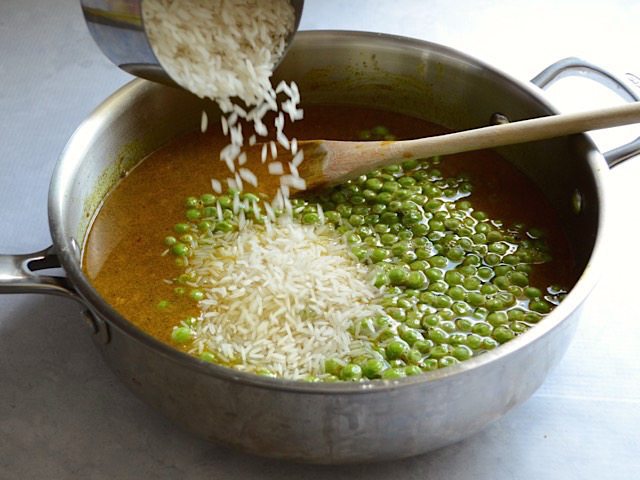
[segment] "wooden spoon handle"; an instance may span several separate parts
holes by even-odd
[[[628,104],[596,110],[575,113],[554,115],[464,131],[419,139],[393,142],[326,142],[327,157],[323,167],[323,173],[329,184],[350,178],[377,168],[411,159],[458,153],[558,137],[566,135],[640,122],[640,101]]]

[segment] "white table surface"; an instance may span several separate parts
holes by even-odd
[[[204,478],[415,479],[640,479],[640,315],[637,305],[640,274],[640,255],[631,252],[639,246],[640,159],[636,158],[612,170],[610,180],[613,216],[606,272],[586,304],[576,336],[561,364],[529,400],[478,434],[454,446],[411,459],[376,465],[319,468],[251,457],[208,444],[179,429],[131,395],[109,371],[94,348],[76,305],[66,299],[31,295],[0,295],[0,479]],[[132,78],[109,63],[89,36],[77,0],[0,0],[0,252],[22,254],[50,245],[46,208],[48,183],[58,155],[77,125],[108,95]],[[306,0],[302,29],[330,28],[378,31],[415,37],[446,44],[477,57],[525,81],[558,58],[580,56],[620,74],[640,71],[640,0],[500,0],[348,1]],[[580,81],[566,82],[548,93],[562,110],[610,105],[613,99],[599,88]],[[598,135],[599,144],[604,150],[640,132],[636,127]]]

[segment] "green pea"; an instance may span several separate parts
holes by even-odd
[[[205,218],[213,218],[217,217],[217,210],[215,207],[207,206],[202,209],[202,214],[201,216]]]
[[[519,264],[515,266],[515,270],[521,272],[527,273],[531,273],[532,268],[531,265],[523,264]]]
[[[192,340],[192,333],[189,327],[182,326],[180,327],[175,327],[172,331],[171,338],[175,343],[182,344],[186,343]]]
[[[164,244],[167,246],[172,246],[177,243],[177,239],[175,237],[171,236],[168,236],[164,238]]]
[[[490,279],[494,276],[494,273],[492,269],[488,267],[479,267],[477,273],[478,277],[483,280],[486,281]]]
[[[430,231],[435,232],[443,232],[445,229],[443,222],[435,218],[433,218],[428,221],[428,223]]]
[[[441,295],[437,297],[435,306],[438,308],[449,308],[452,304],[453,302],[451,298],[447,295]]]
[[[405,283],[409,274],[404,268],[392,268],[388,273],[389,279],[392,284],[396,285],[400,285]]]
[[[374,248],[371,252],[370,257],[373,262],[376,263],[380,262],[388,258],[389,254],[388,250],[381,248]]]
[[[403,170],[407,171],[412,170],[418,167],[419,166],[419,162],[415,159],[411,159],[404,162],[400,165]],[[416,181],[415,179],[411,177],[405,176],[406,177],[401,177],[398,181],[402,180],[406,181],[402,185],[410,184],[408,185],[413,185]],[[411,180],[411,182],[408,181]]]
[[[450,285],[453,286],[462,284],[464,280],[464,275],[463,275],[459,272],[452,270],[450,270],[445,273],[444,277],[444,281]]]
[[[185,214],[186,218],[192,221],[200,218],[202,213],[199,209],[192,208],[192,209],[187,210]]]
[[[542,319],[542,315],[539,314],[535,312],[526,312],[522,320],[530,324],[534,324],[538,322]]]
[[[510,265],[516,265],[521,262],[520,261],[519,257],[517,255],[513,254],[508,254],[504,256],[503,255],[502,261],[507,264]]]
[[[502,241],[503,237],[502,233],[497,230],[492,230],[488,232],[487,233],[487,238],[488,242],[492,243]]]
[[[247,201],[257,203],[260,201],[260,198],[256,195],[252,193],[248,192],[241,194],[241,198],[243,201]],[[207,203],[204,199],[204,195],[202,198],[204,204],[206,205]]]
[[[319,222],[319,217],[317,213],[307,213],[302,216],[302,222],[309,225],[311,224],[315,224]]]
[[[402,202],[398,200],[394,200],[388,203],[388,210],[392,212],[400,212],[402,209]]]
[[[406,342],[397,340],[398,341],[392,341],[386,346],[385,351],[386,359],[391,360],[398,359],[405,355],[408,352],[409,348],[408,344]]]
[[[438,327],[430,328],[428,332],[428,338],[436,344],[440,344],[447,343],[449,336],[446,331]]]
[[[411,226],[411,230],[414,234],[416,236],[421,237],[426,235],[429,231],[429,227],[427,224],[423,223],[417,223],[412,225]]]
[[[499,346],[499,342],[497,342],[494,338],[490,337],[486,337],[484,338],[483,339],[482,348],[486,350],[491,350],[498,346]]]
[[[337,224],[340,220],[341,219],[341,215],[337,212],[332,210],[328,211],[324,211],[325,220],[326,220],[331,223]]]
[[[389,192],[385,191],[381,191],[376,195],[375,200],[376,203],[386,207],[392,200],[393,199],[393,195]],[[383,212],[379,212],[377,213],[381,213]]]
[[[542,297],[542,293],[540,289],[533,287],[528,287],[524,289],[524,293],[527,298],[533,299]]]
[[[373,233],[373,229],[372,227],[379,223],[379,215],[377,214],[367,214],[363,216],[365,225],[371,230],[371,234]],[[363,228],[365,227],[360,227]]]
[[[421,271],[426,272],[430,267],[427,261],[423,260],[417,260],[412,262],[409,266],[412,271]]]
[[[493,330],[493,328],[489,323],[483,322],[479,322],[472,326],[472,332],[475,334],[485,337],[489,335],[490,335]]]
[[[212,222],[207,220],[202,220],[204,221],[199,222],[197,226],[197,227],[200,232],[209,232],[213,230],[216,224]]]
[[[490,295],[497,293],[498,289],[495,285],[489,284],[484,284],[480,289],[481,294]]]
[[[208,193],[206,194],[201,195],[200,200],[204,206],[211,206],[215,204],[216,200],[216,196]]]
[[[494,268],[494,272],[496,276],[506,276],[513,271],[513,267],[508,265],[499,265]]]
[[[161,310],[165,310],[166,309],[171,305],[169,301],[167,300],[161,300],[157,303],[156,307]]]
[[[431,281],[428,287],[428,290],[432,292],[443,294],[447,292],[449,287],[445,282],[441,281]],[[437,304],[437,300],[436,298],[436,302]]]
[[[503,290],[506,290],[511,284],[508,277],[503,275],[501,275],[494,278],[492,283],[499,288]]]
[[[426,275],[421,271],[411,271],[407,276],[405,282],[408,287],[419,289],[425,287],[428,281]]]
[[[490,313],[487,317],[487,321],[492,325],[495,327],[505,324],[508,322],[508,316],[506,312],[500,312],[494,312]]]
[[[499,343],[504,343],[514,338],[514,334],[512,330],[505,326],[499,326],[494,329],[492,335],[495,340]]]
[[[182,296],[186,294],[186,289],[183,287],[175,287],[174,289],[174,293],[179,296]]]
[[[192,289],[189,293],[190,298],[196,301],[200,301],[200,300],[204,299],[205,296],[203,292],[197,289]]]
[[[537,298],[530,301],[529,304],[529,308],[533,311],[542,314],[548,314],[551,310],[551,305],[545,301],[541,299]]]
[[[418,340],[413,343],[412,348],[418,350],[420,353],[425,354],[429,353],[429,352],[434,345],[433,341],[426,339],[420,339],[422,340]]]
[[[443,279],[445,274],[438,268],[432,267],[425,270],[425,274],[428,279],[433,282],[442,280]]]
[[[439,367],[437,358],[428,358],[423,361],[422,366],[422,370],[423,372],[427,372],[435,370]]]
[[[470,333],[472,334],[467,335],[466,341],[466,345],[473,350],[477,350],[478,349],[482,346],[483,338],[475,333]]]
[[[374,284],[375,287],[380,288],[390,283],[390,280],[388,276],[385,272],[378,272],[375,277]]]
[[[478,306],[474,311],[471,316],[476,319],[482,320],[486,319],[486,316],[490,313],[488,309],[483,306]]]
[[[189,208],[193,208],[197,206],[198,206],[199,201],[198,200],[196,197],[188,197],[185,201],[185,207]]]
[[[473,324],[469,319],[465,318],[458,318],[455,322],[456,330],[464,332],[467,332],[471,331]]]
[[[429,258],[429,262],[432,267],[440,268],[444,268],[448,265],[448,261],[447,258],[440,255],[436,255]]]
[[[175,243],[171,248],[171,251],[174,255],[179,256],[183,256],[181,257],[187,256],[190,254],[190,250],[188,246],[182,243],[178,242],[179,243]]]
[[[494,253],[488,253],[485,257],[485,262],[489,265],[494,266],[492,265],[497,265],[500,261],[500,256]]]
[[[468,254],[465,258],[463,262],[464,267],[465,266],[471,266],[475,267],[480,266],[482,262],[481,258],[477,255],[473,254]],[[477,274],[478,269],[477,268],[473,271],[473,275]]]
[[[199,356],[200,360],[210,363],[214,363],[216,362],[216,358],[214,354],[208,351],[203,351]]]
[[[401,339],[405,341],[408,345],[413,346],[416,342],[420,341],[424,341],[424,336],[418,330],[410,328],[399,328],[399,332]]]
[[[468,359],[472,357],[473,353],[473,351],[468,346],[464,345],[459,345],[455,347],[454,347],[452,351],[452,356],[454,357],[458,360],[463,361]]]
[[[440,358],[439,361],[439,368],[443,368],[457,364],[459,361],[456,357],[449,355]]]
[[[387,211],[386,211],[380,215],[380,222],[381,222],[390,226],[398,223],[399,222],[399,218],[397,214],[398,213]]]
[[[398,379],[406,377],[406,373],[405,368],[401,367],[403,368],[389,368],[383,371],[381,377],[382,379],[387,380],[391,380]]]
[[[482,283],[480,279],[476,277],[467,277],[462,281],[462,285],[465,289],[470,290],[477,290],[481,287]]]
[[[428,329],[428,328],[437,326],[440,322],[440,318],[436,315],[435,314],[431,314],[429,315],[425,315],[422,320],[421,324],[422,324],[423,328]]]
[[[395,181],[387,181],[383,183],[382,187],[382,191],[390,193],[394,193],[395,192],[400,188],[400,184],[399,184]]]
[[[430,354],[430,358],[437,359],[439,359],[449,354],[450,352],[450,348],[452,348],[448,345],[441,344],[437,345],[436,345],[431,349]]]
[[[476,233],[471,236],[471,240],[476,244],[485,244],[487,241],[486,235],[483,233]]]
[[[361,365],[361,371],[363,376],[369,379],[381,378],[382,373],[387,367],[385,363],[381,360],[377,359],[368,359],[365,363]]]
[[[406,318],[406,310],[400,307],[391,307],[386,309],[387,313],[394,319],[398,321],[404,321]]]
[[[420,247],[415,249],[416,258],[420,260],[428,260],[431,256],[432,258],[433,252],[429,248]],[[414,239],[414,244],[415,242],[420,239]]]
[[[487,215],[485,212],[481,211],[475,211],[471,213],[471,215],[472,217],[481,222],[487,219]]]
[[[500,255],[504,255],[508,251],[509,247],[506,243],[502,242],[495,242],[490,244],[489,245],[489,251]]]
[[[324,365],[324,369],[325,373],[339,377],[341,371],[344,366],[344,364],[341,360],[333,358],[325,359]]]
[[[184,284],[195,281],[196,277],[195,273],[193,272],[189,272],[191,273],[184,273],[179,275],[177,279],[177,283]]]
[[[395,255],[399,257],[409,250],[411,247],[411,243],[408,241],[399,241],[391,246],[391,252]],[[389,237],[393,234],[387,234],[386,236],[384,235],[380,238],[385,244],[387,240],[383,241],[382,238],[383,237]],[[398,238],[396,235],[396,241]]]
[[[466,299],[469,304],[475,307],[484,305],[486,301],[486,297],[484,294],[476,292],[469,292],[467,295]]]
[[[390,134],[388,128],[384,126],[379,125],[374,127],[371,130],[371,134],[377,137],[383,138],[386,136]],[[389,168],[390,167],[385,167],[385,170]]]
[[[374,232],[381,235],[390,232],[390,226],[386,224],[382,223],[378,223],[373,226]]]
[[[215,230],[221,232],[227,233],[233,230],[233,225],[229,222],[225,220],[222,221],[217,223],[215,227]]]
[[[368,256],[368,252],[367,248],[360,246],[353,246],[351,250],[352,254],[360,261],[364,261],[367,257]]]
[[[515,335],[525,332],[529,327],[526,323],[517,321],[514,321],[509,324],[510,329]]]
[[[377,192],[381,190],[384,183],[377,178],[370,178],[365,182],[365,186],[369,189]]]
[[[340,373],[339,378],[346,381],[359,381],[362,377],[362,368],[357,364],[352,363],[348,363],[341,369]]]
[[[460,247],[453,247],[448,250],[447,251],[447,258],[453,262],[460,262],[464,257],[464,250]]]
[[[179,234],[183,234],[189,232],[191,228],[189,224],[183,223],[178,223],[174,225],[174,231]]]

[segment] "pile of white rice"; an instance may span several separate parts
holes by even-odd
[[[274,89],[270,79],[276,64],[282,58],[286,39],[293,29],[295,20],[294,10],[289,0],[143,0],[142,7],[145,29],[154,53],[165,70],[177,83],[198,96],[216,101],[224,114],[221,120],[222,131],[231,141],[221,152],[220,159],[225,162],[230,173],[226,181],[227,187],[242,190],[244,182],[257,187],[257,178],[248,168],[243,167],[247,159],[242,150],[245,143],[252,145],[268,135],[269,129],[263,122],[265,114],[270,111],[276,112],[273,131],[281,148],[292,151],[293,159],[289,164],[289,172],[283,171],[280,182],[286,197],[290,188],[304,189],[306,185],[298,175],[297,168],[302,161],[302,151],[298,152],[296,139],[290,141],[284,133],[285,113],[291,122],[301,119],[304,113],[298,106],[301,97],[295,83],[282,82]],[[262,159],[265,163],[269,152],[271,161],[275,161],[277,154],[276,145],[272,142],[269,149],[264,148]],[[220,194],[223,186],[217,178],[211,183],[214,191]],[[241,118],[252,125],[252,132],[242,132]],[[208,128],[208,118],[203,110],[201,125],[203,132]],[[279,94],[285,98],[279,101]]]
[[[145,29],[155,54],[165,70],[177,83],[198,96],[216,101],[222,111],[221,128],[230,143],[219,153],[228,170],[226,186],[242,192],[245,183],[256,187],[259,181],[247,164],[246,146],[262,143],[261,160],[270,175],[279,176],[280,187],[271,203],[264,202],[265,215],[258,215],[257,204],[242,204],[238,193],[234,194],[234,213],[239,216],[239,231],[228,233],[203,233],[193,243],[187,270],[196,279],[189,285],[204,292],[206,297],[199,302],[200,315],[190,327],[193,336],[192,353],[212,352],[220,362],[242,370],[296,379],[323,374],[325,360],[329,358],[349,358],[364,348],[348,331],[358,319],[383,312],[373,302],[381,292],[372,285],[367,268],[354,260],[347,245],[326,225],[304,226],[292,219],[289,189],[305,190],[306,184],[297,171],[304,158],[295,138],[290,140],[284,132],[285,123],[303,119],[299,90],[295,83],[280,82],[275,89],[271,83],[271,75],[285,48],[285,41],[294,28],[294,11],[289,0],[144,0],[142,6]],[[244,213],[249,209],[265,220],[264,226],[246,220]],[[211,179],[212,191],[221,193],[224,186],[220,179]],[[277,158],[279,149],[291,152],[286,163]],[[264,117],[270,111],[275,112],[273,125],[265,125]],[[209,122],[203,110],[200,129],[206,132]],[[222,208],[217,203],[218,221],[222,221]],[[276,141],[264,142],[270,133]],[[275,210],[286,212],[276,219]],[[243,132],[243,123],[252,130]]]
[[[328,358],[348,358],[363,348],[361,342],[353,338],[348,331],[358,319],[382,313],[381,307],[373,304],[382,293],[372,285],[368,268],[354,261],[347,245],[337,237],[332,228],[324,225],[302,225],[288,216],[282,216],[267,227],[249,222],[238,232],[214,234],[200,241],[201,245],[189,260],[188,272],[196,278],[190,285],[206,292],[206,298],[199,303],[202,314],[191,327],[195,340],[191,353],[212,352],[218,360],[242,370],[296,379],[323,373],[324,360]]]

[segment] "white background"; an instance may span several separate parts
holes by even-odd
[[[209,445],[180,430],[132,396],[101,362],[75,304],[63,299],[29,295],[0,296],[0,479],[61,478],[265,478],[470,479],[585,479],[638,478],[640,465],[640,315],[638,308],[640,257],[638,250],[640,195],[640,159],[636,158],[612,170],[610,177],[612,218],[606,273],[586,304],[576,336],[562,362],[533,397],[482,432],[454,446],[416,458],[386,464],[324,468],[294,465],[251,457]],[[48,183],[58,155],[76,126],[106,97],[131,78],[107,61],[88,34],[77,0],[0,0],[0,252],[24,254],[50,245],[46,209]],[[330,28],[378,31],[415,37],[446,44],[477,57],[525,81],[559,58],[576,55],[620,74],[640,71],[640,0],[519,0],[331,1],[307,0],[301,29]],[[613,104],[615,97],[584,81],[567,81],[554,87],[548,94],[563,111]],[[604,150],[640,133],[636,127],[598,135],[599,144]]]

